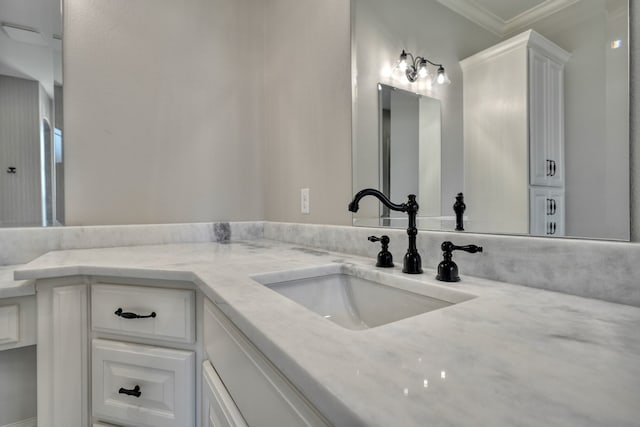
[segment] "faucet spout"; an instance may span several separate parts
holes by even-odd
[[[390,209],[396,211],[405,212],[408,216],[408,226],[407,231],[409,242],[408,250],[404,258],[403,272],[410,274],[420,274],[423,272],[421,266],[421,258],[418,252],[416,244],[416,237],[418,232],[416,224],[416,219],[419,206],[416,200],[416,196],[412,194],[408,195],[408,202],[400,204],[392,203],[381,191],[371,188],[360,190],[349,204],[348,209],[352,212],[357,212],[359,209],[359,201],[366,196],[373,196]]]
[[[379,199],[381,203],[382,203],[390,209],[396,211],[406,212],[406,204],[395,204],[390,201],[383,193],[378,190],[370,188],[368,188],[360,191],[355,195],[353,201],[349,205],[348,209],[352,212],[357,212],[359,209],[359,202],[363,197],[368,196],[373,196]]]

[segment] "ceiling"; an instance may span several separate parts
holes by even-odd
[[[533,23],[557,12],[580,1],[581,0],[438,0],[440,3],[482,27],[499,36],[503,36],[528,29]]]
[[[62,84],[61,43],[62,24],[60,0],[1,0],[0,5],[0,23],[33,31],[15,30],[6,30],[0,26],[0,74],[9,75],[39,81],[47,92],[52,96],[54,80],[58,84]]]

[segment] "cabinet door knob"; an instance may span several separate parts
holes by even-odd
[[[127,319],[132,319],[149,318],[153,318],[157,317],[156,312],[153,312],[148,315],[139,315],[135,313],[129,312],[124,312],[122,308],[118,308],[114,313],[116,316],[121,317]]]
[[[137,398],[141,396],[140,386],[136,385],[133,389],[130,389],[120,388],[118,392],[120,394],[124,394],[129,396],[133,396]]]

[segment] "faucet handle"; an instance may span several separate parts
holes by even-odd
[[[394,267],[392,254],[388,250],[388,246],[390,242],[390,238],[386,235],[382,235],[381,237],[373,236],[368,237],[368,240],[372,242],[381,242],[381,251],[378,253],[376,266],[386,268]]]
[[[450,282],[456,282],[460,280],[458,272],[458,266],[452,259],[453,254],[451,253],[455,250],[460,250],[471,253],[483,252],[483,247],[475,245],[458,246],[449,241],[446,241],[441,244],[441,248],[443,252],[443,261],[438,264],[436,279],[441,281]]]
[[[471,253],[483,252],[483,247],[471,244],[473,245],[458,246],[449,241],[446,241],[441,244],[441,248],[443,252],[447,253],[451,253],[455,250],[461,250],[466,252]]]
[[[381,237],[373,236],[369,236],[368,239],[369,241],[374,242],[381,242],[381,243],[383,247],[388,246],[388,245],[390,242],[390,238],[386,235],[382,235]]]

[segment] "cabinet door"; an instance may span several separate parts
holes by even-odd
[[[532,187],[530,191],[530,234],[541,236],[555,237],[564,236],[565,232],[564,193],[562,190],[547,188],[538,188]]]
[[[204,330],[205,350],[211,362],[224,384],[226,389],[249,425],[262,426],[285,426],[289,427],[302,426],[309,427],[313,426],[324,427],[328,425],[324,419],[297,389],[273,365],[211,301],[205,299],[204,308]]]
[[[546,86],[546,70],[549,60],[542,55],[530,49],[529,52],[529,143],[530,175],[530,185],[536,185],[543,186],[547,185],[547,178],[551,169],[551,163],[547,156],[546,147],[547,133],[547,115],[545,101],[547,95]]]
[[[559,187],[564,186],[564,112],[563,89],[563,66],[553,61],[548,60],[545,72],[546,94],[546,105],[547,137],[545,146],[546,158],[549,162],[547,176],[546,185],[550,186]]]
[[[547,224],[545,229],[546,235],[550,236],[561,237],[565,235],[565,224],[564,191],[556,189],[550,189],[547,193],[547,207],[546,222]]]
[[[240,412],[213,367],[209,361],[204,361],[202,371],[203,379],[203,422],[206,427],[246,427],[247,425]]]
[[[529,130],[530,184],[537,186],[549,186],[560,187],[564,185],[564,131],[563,66],[530,48],[529,53]]]

